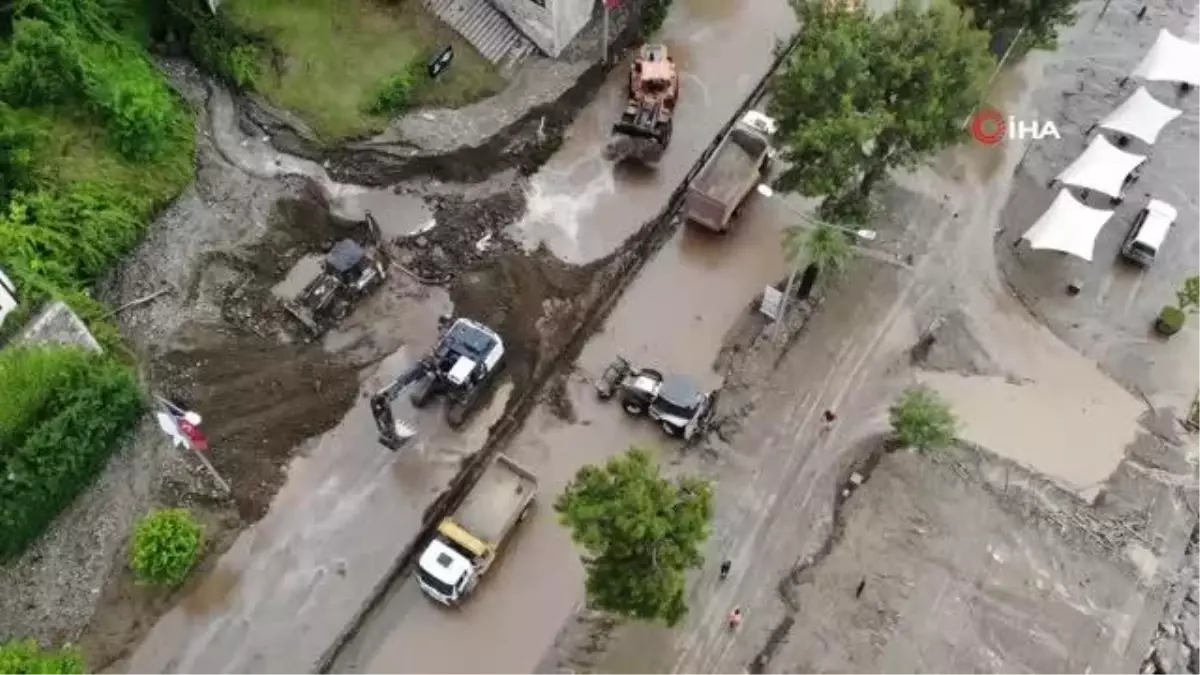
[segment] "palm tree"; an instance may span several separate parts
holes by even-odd
[[[792,226],[784,230],[783,250],[790,269],[795,269],[803,260],[808,262],[803,274],[797,296],[802,299],[808,297],[821,270],[836,275],[845,269],[854,254],[853,240],[847,232],[830,224],[819,223],[809,227]]]

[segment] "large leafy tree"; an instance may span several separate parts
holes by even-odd
[[[841,8],[829,2],[791,0],[804,26],[804,37],[772,82],[770,109],[780,126],[779,137],[789,167],[779,179],[779,188],[811,196],[828,196],[836,208],[823,215],[843,222],[863,219],[871,189],[893,168],[915,166],[931,154],[962,139],[961,125],[982,97],[995,60],[988,53],[988,34],[972,26],[956,7],[938,2],[923,10],[914,0],[905,0],[891,13],[881,16]]]
[[[590,607],[642,620],[659,620],[674,626],[686,613],[685,574],[688,569],[699,567],[703,561],[701,548],[709,535],[709,524],[712,514],[712,493],[710,483],[690,476],[674,482],[663,477],[648,452],[634,448],[601,466],[587,466],[581,469],[556,501],[555,508],[577,544],[584,548],[583,562],[587,571],[586,591]]]
[[[959,0],[960,5],[971,12],[974,26],[989,32],[993,38],[993,53],[1002,54],[1022,30],[1019,50],[1023,51],[1029,48],[1052,49],[1056,46],[1059,27],[1074,23],[1077,17],[1076,7],[1078,0]]]

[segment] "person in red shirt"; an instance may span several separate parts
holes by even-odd
[[[744,616],[740,608],[735,607],[728,616],[728,627],[732,630],[736,630],[742,622]]]

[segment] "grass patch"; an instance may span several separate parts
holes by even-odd
[[[173,150],[154,162],[131,162],[111,150],[106,141],[104,129],[89,121],[59,116],[39,117],[38,124],[46,133],[38,147],[39,166],[46,172],[47,182],[68,188],[73,184],[88,182],[102,182],[115,192],[129,194],[136,217],[148,219],[174,199],[191,180],[193,172],[194,133],[191,125],[181,125],[173,131]]]
[[[418,0],[407,0],[387,5],[368,0],[228,0],[230,18],[248,30],[266,37],[277,52],[263,66],[254,86],[274,104],[294,112],[311,125],[320,137],[328,141],[382,130],[389,118],[372,111],[382,87],[390,79],[449,44],[454,46],[455,60],[436,81],[429,82],[423,72],[413,88],[410,104],[458,107],[499,91],[504,81],[495,68],[455,33],[426,11]]]

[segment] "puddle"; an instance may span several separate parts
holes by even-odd
[[[337,217],[353,221],[365,221],[365,215],[369,210],[379,224],[382,238],[388,241],[426,231],[434,226],[436,221],[422,199],[408,194],[396,194],[386,190],[370,189],[357,186],[330,182],[321,186],[326,189],[331,211]]]
[[[1126,446],[1135,440],[1142,408],[1131,396],[1105,396],[1105,388],[1091,388],[1087,381],[1053,368],[1041,370],[1037,382],[1014,384],[1001,377],[964,376],[954,373],[923,373],[920,379],[944,395],[960,420],[960,435],[965,439],[1058,480],[1088,500],[1094,497],[1124,456]]]
[[[310,254],[303,255],[289,271],[283,280],[272,287],[271,292],[276,296],[282,299],[289,299],[297,297],[309,283],[320,275],[323,267],[324,254]]]

